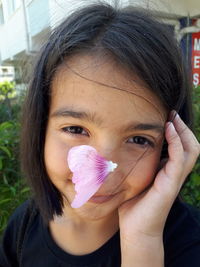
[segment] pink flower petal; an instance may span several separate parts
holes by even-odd
[[[84,186],[80,187],[78,191],[76,189],[77,193],[73,201],[71,204],[71,207],[75,208],[79,208],[80,207],[84,204],[97,192],[101,185],[102,184],[92,184],[88,186]]]
[[[100,156],[94,148],[90,146],[84,145],[80,145],[82,146],[77,146],[70,149],[68,155],[68,165],[70,169],[73,173],[72,181],[75,185],[76,196],[71,205],[74,209],[80,207],[88,201],[98,190],[105,180],[108,174],[113,171],[117,166],[117,164],[107,160]]]

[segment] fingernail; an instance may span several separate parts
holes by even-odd
[[[169,121],[172,122],[173,122],[175,118],[178,114],[176,110],[172,110],[170,113],[169,117]]]
[[[180,118],[179,114],[177,112],[175,117]]]

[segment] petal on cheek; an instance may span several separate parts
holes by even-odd
[[[94,148],[90,146],[84,145],[73,147],[69,150],[67,159],[68,161],[68,165],[73,174],[72,181],[75,185],[75,189],[76,193],[75,197],[71,205],[74,208],[79,208],[84,204],[97,192],[100,187],[104,182],[109,173],[113,171],[117,166],[117,164],[107,160],[100,156]]]

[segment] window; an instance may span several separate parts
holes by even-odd
[[[6,68],[2,68],[2,72],[5,73],[9,72],[8,71],[8,69]]]

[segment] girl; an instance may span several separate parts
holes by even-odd
[[[191,130],[191,106],[190,91],[180,53],[175,41],[167,26],[155,20],[149,13],[129,7],[121,9],[114,8],[109,5],[101,3],[85,7],[75,12],[68,18],[53,32],[42,51],[36,66],[25,105],[22,138],[22,164],[33,192],[32,201],[27,201],[15,211],[10,220],[4,235],[0,252],[0,266],[47,267],[63,266],[130,267],[182,267],[186,266],[197,267],[200,263],[200,226],[192,209],[178,198],[179,191],[186,178],[191,171],[200,152],[200,146]],[[92,162],[83,158],[83,152],[79,151],[74,159],[75,166],[81,167],[76,178],[69,164],[70,153],[75,149],[82,148],[84,144],[100,158],[117,164],[115,170],[107,175],[96,192],[79,207],[72,207],[72,203],[76,197],[78,185],[85,178],[87,186],[80,189],[86,194],[91,184],[88,178]]]

